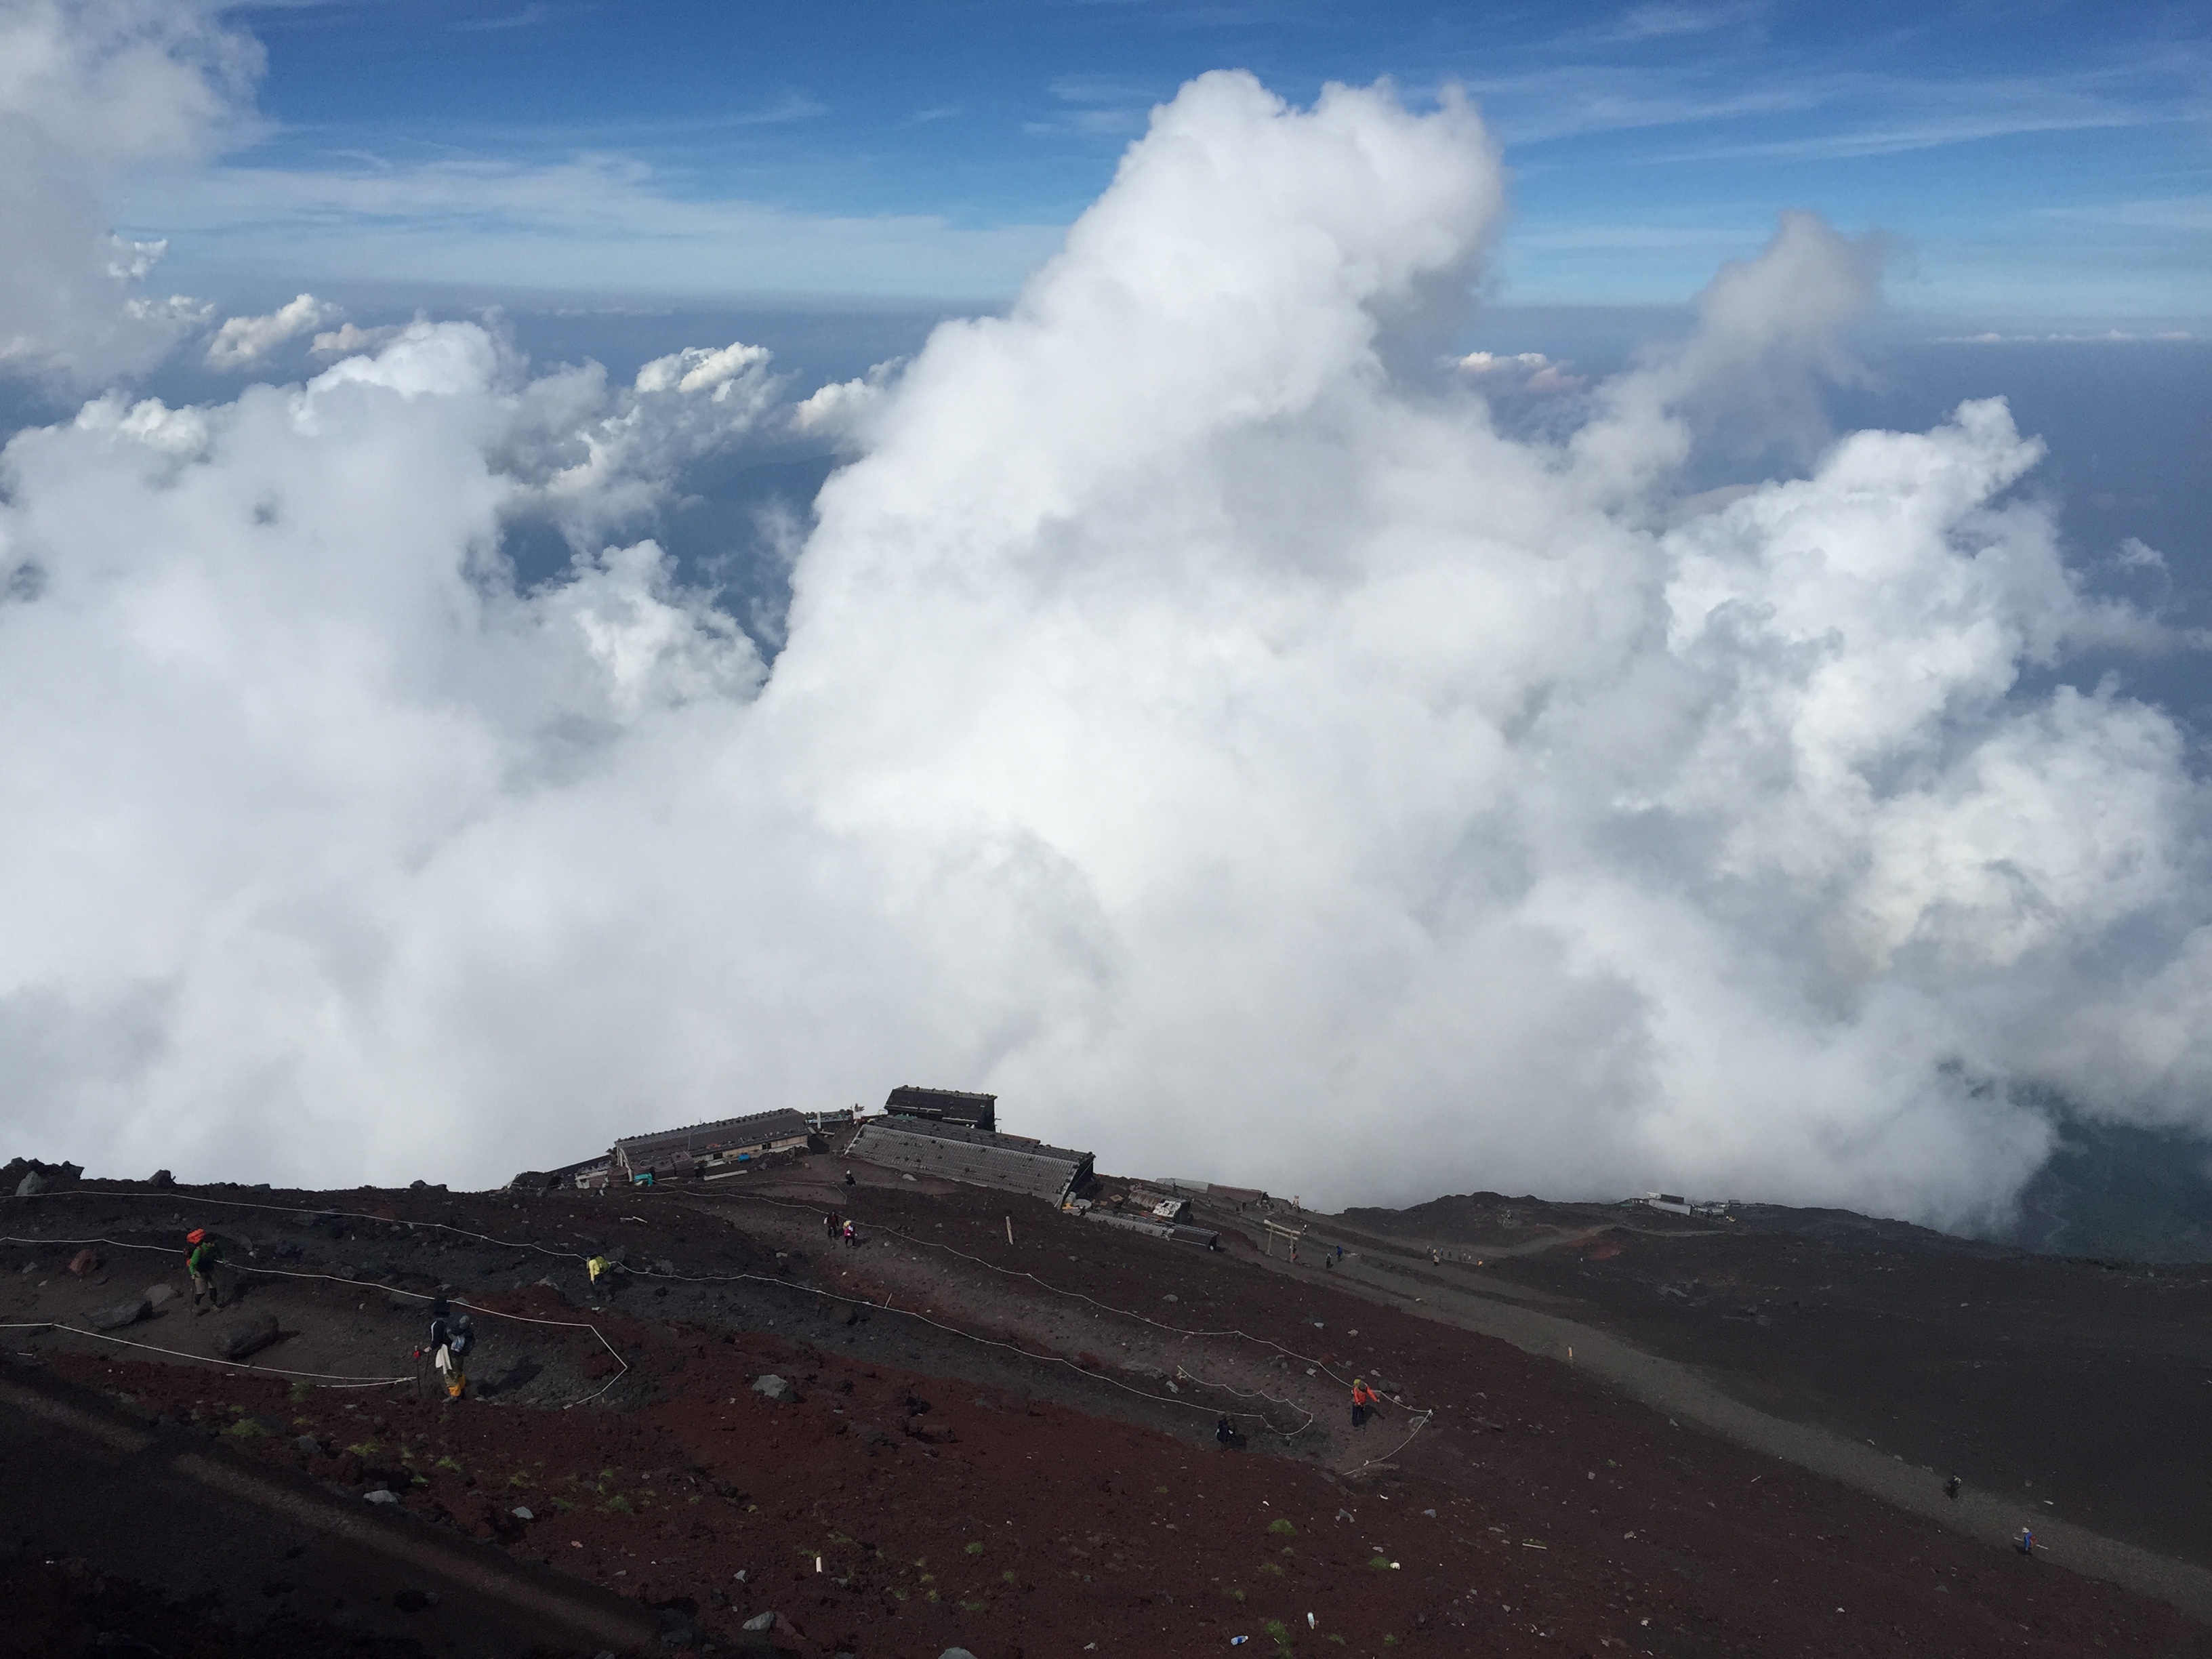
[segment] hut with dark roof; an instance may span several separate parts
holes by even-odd
[[[749,1115],[630,1137],[616,1141],[611,1150],[611,1179],[634,1182],[647,1173],[659,1176],[704,1173],[714,1166],[736,1164],[774,1152],[799,1150],[808,1146],[810,1126],[799,1112],[787,1109]]]
[[[995,1130],[995,1095],[902,1085],[890,1091],[884,1110],[891,1115],[963,1126],[985,1131]]]

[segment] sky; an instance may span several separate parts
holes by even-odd
[[[1318,0],[908,0],[769,7],[681,0],[622,6],[542,0],[335,0],[228,9],[266,53],[253,118],[231,134],[216,165],[179,177],[149,172],[118,203],[132,235],[170,238],[174,268],[208,290],[287,283],[551,288],[635,294],[1005,300],[1104,185],[1152,108],[1205,70],[1243,67],[1290,100],[1387,77],[1416,108],[1462,88],[1504,147],[1514,191],[1512,234],[1492,275],[1497,299],[1518,303],[1684,303],[1720,259],[1755,252],[1785,206],[1894,239],[1891,303],[1961,319],[2189,326],[2212,308],[2212,150],[2208,150],[2208,24],[2198,5],[2063,0],[1839,5],[1661,0],[1643,5],[1326,4]]]
[[[1476,15],[1273,7],[821,8],[742,27],[732,8],[194,7],[155,0],[0,1],[0,1132],[27,1151],[188,1179],[495,1182],[645,1129],[780,1106],[872,1104],[898,1083],[994,1090],[1014,1129],[1097,1151],[1102,1168],[1257,1183],[1328,1206],[1480,1188],[1596,1198],[1651,1189],[1843,1206],[1963,1229],[2000,1228],[2071,1118],[2212,1139],[2212,430],[2195,27],[2179,12],[1631,9]]]

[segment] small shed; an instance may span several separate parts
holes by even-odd
[[[617,1139],[611,1151],[614,1178],[635,1181],[643,1175],[690,1175],[712,1165],[738,1163],[773,1152],[804,1149],[811,1132],[805,1118],[795,1109],[777,1109]]]
[[[952,1124],[889,1116],[868,1120],[848,1149],[848,1157],[900,1170],[1036,1196],[1055,1205],[1092,1183],[1093,1153],[1047,1146],[1036,1140]]]
[[[893,1089],[886,1099],[884,1112],[896,1116],[958,1125],[986,1131],[995,1129],[995,1095],[904,1085]]]

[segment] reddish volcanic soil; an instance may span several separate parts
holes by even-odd
[[[108,1182],[1,1208],[0,1254],[0,1321],[64,1322],[173,1272],[179,1220],[213,1224],[232,1239],[240,1306],[206,1320],[171,1307],[117,1334],[178,1354],[137,1352],[63,1330],[7,1332],[13,1375],[76,1386],[100,1409],[355,1504],[378,1485],[398,1493],[424,1537],[467,1535],[658,1611],[667,1638],[712,1648],[932,1659],[957,1644],[985,1659],[1211,1653],[1392,1655],[2212,1655],[2212,1633],[2163,1604],[1978,1543],[1613,1397],[1566,1367],[1364,1298],[1323,1271],[1267,1263],[1237,1237],[1218,1254],[1085,1222],[1004,1194],[868,1176],[848,1194],[819,1158],[777,1173],[599,1198],[568,1194],[160,1192]],[[20,1613],[0,1652],[132,1651],[325,1653],[444,1651],[439,1601],[400,1616],[306,1580],[145,1589],[130,1559],[47,1558],[48,1510],[117,1500],[0,1445],[10,1554],[0,1565]],[[411,1372],[422,1291],[442,1284],[479,1308],[478,1399],[434,1402],[414,1385],[357,1390],[180,1358],[260,1310],[288,1334],[253,1364],[355,1376]],[[1359,1431],[1343,1419],[1353,1368],[1404,1402]],[[603,1295],[584,1278],[583,1255],[621,1249],[632,1271]],[[820,1216],[832,1204],[860,1218],[860,1249],[828,1244]],[[751,1388],[764,1372],[789,1379],[800,1397],[777,1404]],[[1224,1451],[1212,1431],[1231,1408],[1249,1447]],[[88,1277],[64,1267],[83,1248],[103,1258]],[[771,1638],[740,1627],[767,1612],[782,1615]]]

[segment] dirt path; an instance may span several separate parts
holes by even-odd
[[[424,1643],[428,1652],[478,1659],[649,1648],[659,1632],[651,1614],[601,1589],[514,1560],[499,1550],[335,1494],[292,1472],[249,1462],[193,1431],[154,1430],[79,1390],[27,1368],[0,1378],[0,1462],[11,1507],[36,1509],[44,1550],[88,1563],[96,1572],[146,1580],[173,1600],[222,1604],[234,1620],[281,1651],[305,1654],[363,1638]]]
[[[2012,1548],[2023,1528],[2033,1528],[2039,1557],[2160,1601],[2212,1624],[2212,1571],[2106,1536],[1996,1494],[1967,1489],[1954,1500],[1943,1496],[1942,1475],[1818,1427],[1790,1421],[1748,1406],[1722,1391],[1691,1366],[1643,1351],[1586,1324],[1524,1304],[1534,1299],[1553,1300],[1500,1280],[1494,1287],[1466,1282],[1480,1270],[1451,1264],[1419,1269],[1391,1264],[1387,1257],[1412,1254],[1395,1241],[1366,1238],[1352,1230],[1333,1225],[1331,1231],[1365,1244],[1376,1255],[1349,1255],[1326,1275],[1334,1288],[1364,1292],[1380,1304],[1505,1340],[1525,1352],[1566,1364],[1680,1423],[1691,1423],[1735,1443],[1790,1462],[1996,1547]],[[1262,1255],[1275,1270],[1310,1279],[1315,1270]],[[1237,1225],[1235,1216],[1209,1216],[1214,1224]]]

